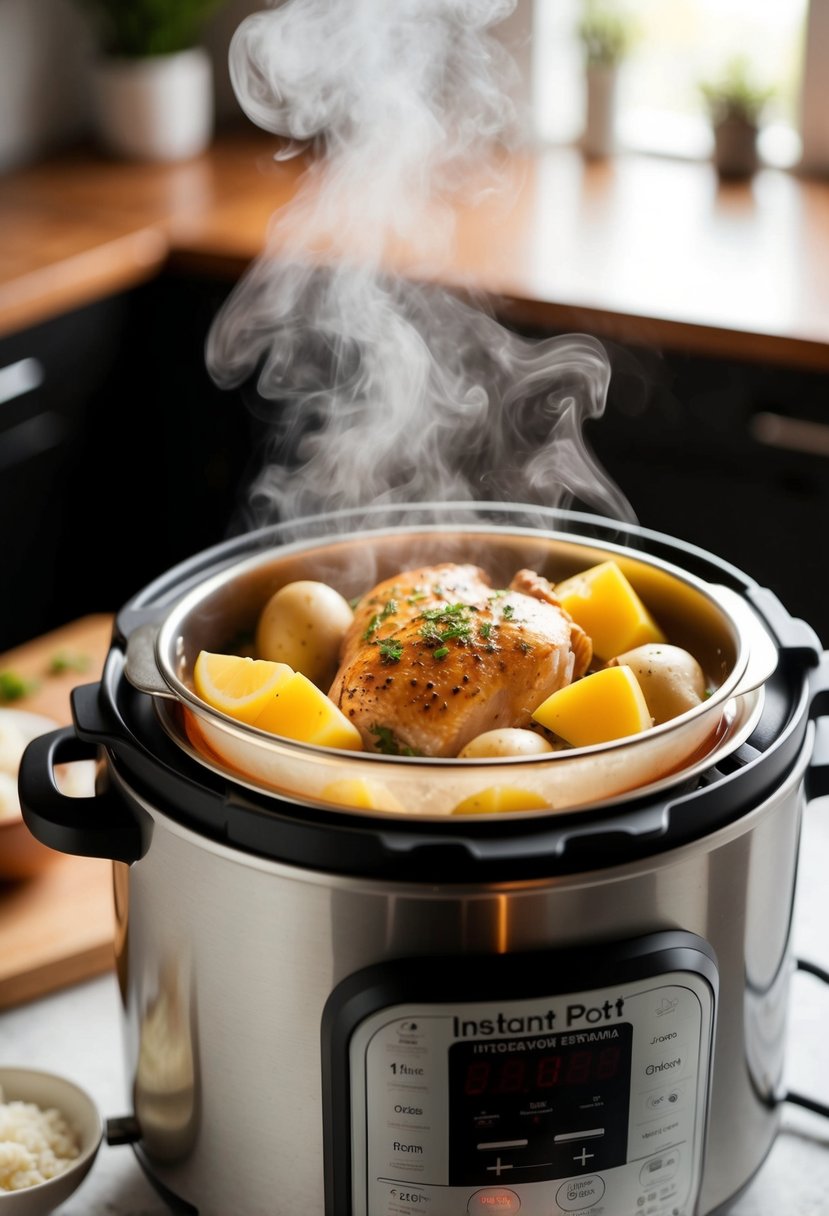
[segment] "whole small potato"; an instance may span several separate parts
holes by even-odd
[[[502,728],[485,732],[470,740],[458,754],[459,758],[477,759],[535,755],[552,752],[552,745],[535,731],[516,728]]]
[[[260,615],[256,635],[257,654],[260,658],[285,663],[304,675],[324,691],[328,691],[336,672],[341,642],[353,619],[352,609],[342,595],[327,584],[309,580],[302,580],[285,585],[270,598]]]
[[[638,647],[615,657],[609,665],[626,665],[632,669],[642,690],[648,709],[657,725],[669,720],[701,703],[705,696],[706,688],[705,676],[698,662],[688,651],[672,645],[653,643]]]

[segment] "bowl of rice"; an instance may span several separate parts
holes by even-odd
[[[73,1193],[86,1176],[97,1154],[103,1134],[102,1120],[95,1104],[86,1092],[69,1080],[49,1072],[17,1067],[0,1067],[0,1213],[4,1216],[42,1216],[53,1211]]]

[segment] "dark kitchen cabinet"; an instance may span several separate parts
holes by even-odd
[[[0,341],[0,550],[2,554],[2,593],[0,597],[0,649],[17,643],[78,614],[94,566],[97,535],[87,535],[79,510],[85,484],[93,473],[88,449],[95,400],[108,381],[118,357],[126,307],[123,298],[92,306]]]
[[[123,346],[113,398],[100,409],[100,431],[116,439],[114,448],[100,452],[98,497],[102,491],[112,506],[112,523],[118,539],[117,580],[106,605],[115,607],[157,575],[183,559],[218,542],[237,529],[236,511],[251,455],[251,422],[239,394],[219,391],[211,381],[205,366],[204,346],[209,327],[228,289],[168,274],[134,294],[131,300],[131,330]]]
[[[232,523],[238,485],[249,457],[248,416],[232,394],[219,393],[208,380],[202,352],[207,329],[222,292],[168,277],[128,294],[87,307],[0,341],[0,387],[4,370],[10,368],[12,398],[0,404],[0,551],[3,557],[0,602],[0,651],[86,613],[116,610],[132,593],[179,560],[223,539]]]
[[[829,377],[787,368],[625,350],[607,344],[614,371],[605,416],[588,426],[589,442],[600,459],[628,497],[642,525],[665,532],[715,552],[775,592],[793,615],[803,617],[829,644],[829,607],[825,594],[824,551],[829,519]]]

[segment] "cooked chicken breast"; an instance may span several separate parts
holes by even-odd
[[[479,567],[447,563],[405,572],[376,586],[356,607],[354,623],[344,639],[340,667],[329,694],[360,731],[366,750],[396,754],[453,757],[477,734],[501,727],[530,726],[532,712],[550,694],[585,672],[592,656],[589,640],[557,603],[551,584],[532,571],[520,571],[508,589],[494,589]]]

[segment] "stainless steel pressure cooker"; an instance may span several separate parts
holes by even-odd
[[[779,1122],[800,817],[805,798],[829,792],[829,754],[820,719],[829,705],[829,666],[813,631],[733,565],[669,537],[586,515],[494,504],[444,504],[320,518],[239,537],[185,562],[136,595],[119,614],[102,681],[73,694],[74,726],[32,742],[23,760],[20,789],[26,822],[41,841],[66,852],[113,858],[119,979],[134,1148],[173,1210],[210,1216],[324,1213],[328,1216],[449,1216],[497,1211],[533,1216],[707,1216],[724,1210],[754,1175],[774,1141]],[[556,581],[608,556],[617,560],[673,639],[693,650],[715,674],[713,695],[696,712],[622,742],[516,760],[470,762],[331,751],[266,736],[198,705],[191,669],[199,649],[221,650],[252,624],[272,590],[297,577],[321,578],[349,597],[420,561],[474,560],[498,578],[527,565]],[[459,816],[451,808],[473,788],[505,784],[534,792],[546,809]],[[92,756],[100,758],[96,796],[70,800],[55,786],[55,765]],[[344,795],[354,778],[384,791],[369,808]]]

